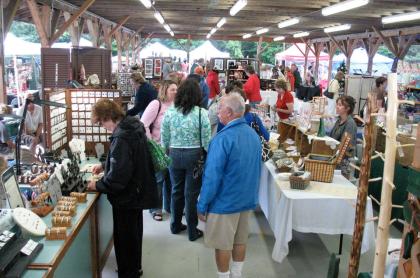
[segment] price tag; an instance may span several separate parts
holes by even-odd
[[[38,244],[38,243],[30,239],[26,244],[21,250],[22,253],[28,256],[31,254]]]

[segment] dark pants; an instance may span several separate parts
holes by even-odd
[[[168,212],[170,213],[171,209],[170,210],[171,194],[171,182],[168,168],[155,174],[156,179],[156,183],[158,187],[158,195],[159,199],[161,202],[161,206],[156,208],[150,209],[151,214],[152,213],[158,211],[162,208]]]
[[[114,246],[118,269],[118,276],[126,278],[136,278],[140,277],[139,272],[142,268],[141,259],[142,261],[142,248],[143,226],[143,215],[141,209],[125,209],[113,207],[114,237]]]
[[[193,178],[193,170],[200,156],[201,151],[200,148],[187,149],[175,148],[170,148],[170,155],[172,162],[169,170],[172,184],[171,207],[171,231],[175,233],[179,232],[184,208],[185,206],[185,214],[189,239],[192,240],[197,237],[197,224],[198,226],[197,210],[196,206],[201,187],[201,177],[196,179]]]

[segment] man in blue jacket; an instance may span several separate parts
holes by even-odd
[[[258,200],[258,190],[261,167],[261,145],[258,135],[247,123],[243,116],[245,109],[244,99],[237,93],[232,93],[221,98],[218,110],[218,118],[225,126],[213,139],[210,144],[203,177],[203,182],[197,207],[200,220],[206,222],[204,237],[205,245],[214,249],[219,278],[240,278],[246,251],[246,246],[248,235],[248,218],[251,211],[256,208]],[[233,261],[230,271],[229,265],[231,256]]]

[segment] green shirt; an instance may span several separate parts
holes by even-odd
[[[195,106],[189,114],[185,115],[179,110],[172,105],[165,113],[161,126],[161,141],[162,145],[165,149],[172,148],[196,148],[200,147],[199,128],[199,109],[201,109],[201,134],[203,147],[207,150],[210,139],[211,132],[210,123],[207,110]]]

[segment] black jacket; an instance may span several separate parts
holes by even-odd
[[[144,209],[153,208],[158,206],[157,188],[152,161],[148,148],[147,138],[143,124],[136,118],[128,116],[121,121],[116,128],[110,138],[110,146],[105,166],[105,170],[103,178],[96,183],[97,191],[107,194],[109,200],[112,205],[121,208],[140,208]]]
[[[140,115],[139,116],[140,118],[148,105],[151,101],[157,98],[157,94],[158,94],[156,90],[153,86],[148,83],[142,83],[139,87],[136,92],[134,104],[134,107],[130,109],[127,111],[127,115],[132,116]]]

